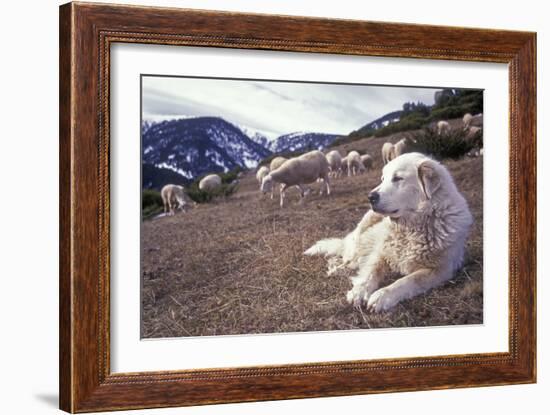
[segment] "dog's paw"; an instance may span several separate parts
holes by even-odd
[[[360,307],[361,305],[361,303],[360,296],[357,295],[357,291],[353,289],[352,289],[348,291],[346,296],[347,302],[355,307]]]
[[[348,291],[348,292],[346,297],[349,304],[350,304],[357,308],[361,307],[362,305],[367,303],[368,299],[368,295],[367,291],[362,288],[356,287],[355,287]]]
[[[367,304],[367,309],[372,312],[377,313],[389,310],[397,304],[398,300],[394,298],[392,291],[386,288],[381,288],[373,293],[370,297]]]

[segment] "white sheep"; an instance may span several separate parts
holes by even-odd
[[[269,169],[271,171],[273,171],[280,167],[284,162],[288,160],[287,158],[280,156],[276,156],[278,157],[273,158],[270,164]],[[272,186],[271,191],[271,199],[274,199],[274,186]],[[282,188],[282,184],[281,187],[279,188]]]
[[[347,156],[347,163],[348,177],[352,175],[354,175],[354,176],[359,173],[364,171],[365,169],[360,156],[358,152],[353,150],[353,151],[349,152]]]
[[[268,166],[263,166],[259,168],[256,174],[256,178],[260,185],[264,176],[266,176],[269,172],[270,170]]]
[[[305,184],[313,183],[319,178],[323,179],[325,186],[327,195],[330,195],[329,170],[329,165],[325,155],[321,152],[316,150],[304,154],[298,157],[287,160],[277,169],[273,170],[267,175],[263,179],[261,187],[262,192],[266,193],[272,190],[274,183],[281,183],[280,203],[281,209],[284,205],[284,201],[286,189],[292,186],[297,186],[300,190],[301,197],[300,202],[302,202],[306,193]]]
[[[328,153],[327,153],[326,157],[329,164],[329,175],[334,178],[338,177],[341,175],[342,171],[342,157],[340,153],[336,150],[333,150]]]
[[[480,127],[474,126],[470,126],[467,130],[466,136],[465,138],[466,140],[470,140],[474,138],[478,133],[482,131],[482,128]]]
[[[366,170],[372,169],[373,167],[374,160],[373,159],[370,155],[366,154],[360,156],[361,158],[362,163]]]
[[[451,130],[450,124],[446,121],[442,120],[437,123],[437,130],[439,135],[441,135],[444,133],[449,133]]]
[[[483,149],[476,149],[478,148],[470,150],[467,154],[468,157],[478,157],[482,155],[483,155]]]
[[[348,158],[347,156],[342,158],[341,166],[342,174],[347,174],[347,168],[348,164],[347,163]]]
[[[391,142],[388,142],[384,143],[381,150],[383,163],[386,164],[394,158],[394,146]]]
[[[219,175],[215,174],[210,174],[201,179],[199,183],[199,189],[203,191],[212,191],[220,187],[222,183],[221,177]]]
[[[393,146],[393,158],[394,158],[398,157],[406,152],[407,142],[406,138],[404,138],[399,141]]]
[[[174,215],[177,209],[183,210],[185,206],[192,203],[189,197],[186,195],[184,187],[182,186],[171,184],[166,184],[161,190],[161,196],[163,203],[164,208],[164,212],[170,215]]]
[[[469,113],[466,113],[463,117],[463,125],[465,130],[469,128],[471,124],[473,116]]]
[[[270,168],[269,166],[270,171],[273,171],[280,167],[284,162],[288,160],[287,158],[280,156],[276,156],[278,157],[273,158],[270,164]]]
[[[478,115],[473,116],[470,124],[471,126],[475,126],[482,127],[483,125],[483,113],[476,114]]]

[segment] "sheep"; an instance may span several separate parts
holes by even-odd
[[[464,129],[467,130],[470,126],[473,117],[472,114],[468,113],[466,113],[463,117],[463,121]]]
[[[287,158],[280,156],[276,156],[278,157],[273,158],[270,164],[269,169],[271,171],[273,171],[279,168],[284,162],[288,160]],[[274,186],[272,186],[271,191],[271,198],[273,201],[274,197]],[[281,187],[279,188],[282,188],[282,184]]]
[[[328,153],[327,153],[326,157],[329,164],[329,175],[334,178],[339,177],[342,171],[342,158],[340,154],[337,150],[333,150]]]
[[[442,120],[437,123],[437,130],[439,135],[441,135],[444,133],[449,133],[451,130],[450,124],[446,121]]]
[[[404,138],[399,141],[393,146],[393,158],[394,158],[398,157],[406,152],[407,142],[406,138]]]
[[[366,170],[368,171],[368,170],[373,168],[373,159],[370,155],[366,154],[360,156],[361,158],[362,163]]]
[[[264,166],[263,166],[259,168],[256,174],[256,178],[260,185],[263,179],[264,176],[268,174],[270,170],[268,167]]]
[[[161,190],[161,196],[163,203],[164,208],[164,212],[170,215],[174,215],[177,209],[183,210],[185,206],[192,203],[188,196],[186,195],[184,187],[182,186],[171,184],[166,184]]]
[[[483,149],[476,149],[478,148],[470,150],[467,154],[468,157],[478,157],[482,155],[483,155]]]
[[[343,157],[341,161],[341,168],[342,174],[347,174],[348,160],[347,162],[348,158],[347,156],[345,157]]]
[[[269,192],[272,188],[275,182],[282,184],[280,195],[280,207],[284,207],[284,201],[286,189],[292,186],[296,186],[300,189],[301,203],[303,202],[306,191],[304,184],[313,183],[319,178],[323,179],[327,195],[330,195],[329,170],[329,165],[325,155],[321,152],[316,150],[304,154],[298,157],[286,161],[277,169],[273,170],[263,178],[261,189],[264,193]]]
[[[212,191],[220,187],[222,183],[221,178],[219,175],[215,174],[210,174],[200,180],[199,185],[199,189],[203,191]]]
[[[482,127],[483,125],[483,113],[476,114],[478,115],[473,116],[470,125],[473,126]]]
[[[394,158],[394,146],[391,142],[386,142],[382,147],[382,159],[384,164],[386,164]]]
[[[470,140],[474,138],[478,133],[482,131],[482,128],[480,127],[474,126],[470,126],[467,130],[467,132],[465,138],[466,140]]]
[[[287,158],[280,156],[273,158],[271,162],[269,167],[270,171],[273,171],[280,167],[286,160],[287,162]]]
[[[348,173],[348,177],[352,175],[355,175],[365,170],[365,168],[361,160],[361,158],[358,152],[356,151],[352,151],[347,155]]]

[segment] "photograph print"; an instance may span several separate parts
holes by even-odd
[[[142,339],[200,336],[212,336],[483,324],[483,90],[439,86],[429,87],[141,75],[141,335]]]

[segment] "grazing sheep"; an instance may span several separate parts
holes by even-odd
[[[393,146],[393,158],[391,159],[398,157],[406,152],[407,142],[405,138],[404,138],[399,141]]]
[[[184,187],[182,186],[171,184],[166,184],[161,190],[161,196],[163,203],[164,208],[164,212],[170,215],[174,215],[177,209],[183,210],[186,205],[192,204],[192,202],[188,196],[186,195]]]
[[[467,156],[472,158],[481,156],[482,154],[483,156],[483,149],[480,149],[476,148],[471,150],[467,153]]]
[[[348,157],[347,156],[342,158],[341,166],[342,174],[347,174],[348,161]]]
[[[272,170],[269,174],[265,176],[262,182],[261,189],[264,193],[271,191],[275,182],[282,183],[280,195],[280,206],[283,208],[286,189],[292,186],[297,186],[300,190],[301,197],[300,202],[302,202],[306,192],[305,184],[313,183],[319,178],[323,179],[327,194],[330,195],[329,172],[329,165],[325,155],[321,152],[316,150],[304,154],[298,157],[286,161],[277,170]]]
[[[469,113],[466,113],[463,117],[463,122],[464,128],[465,130],[469,128],[471,124],[473,116]]]
[[[482,127],[483,125],[483,112],[472,117],[472,119],[470,125],[473,126]]]
[[[258,169],[256,176],[257,181],[258,181],[260,185],[264,177],[268,174],[270,170],[268,167],[264,166],[263,166]]]
[[[481,127],[474,126],[470,126],[467,130],[467,132],[465,138],[466,140],[470,140],[474,138],[482,129]]]
[[[199,189],[205,191],[212,191],[220,187],[222,183],[221,178],[219,175],[215,174],[210,174],[202,179],[199,183]]]
[[[365,169],[360,156],[358,152],[356,151],[352,151],[347,154],[348,173],[348,177],[352,175],[356,175],[359,173],[364,171]]]
[[[279,156],[274,158],[273,158],[271,162],[269,167],[270,171],[273,171],[280,167],[284,162],[288,160],[288,159],[284,157]]]
[[[451,130],[450,124],[446,121],[442,120],[437,123],[437,130],[439,135],[441,135],[444,133],[449,133]]]
[[[382,159],[384,164],[386,164],[394,158],[395,158],[394,153],[394,146],[391,142],[386,142],[382,147]]]
[[[374,163],[373,159],[370,155],[366,154],[360,156],[363,165],[367,171],[373,168],[373,163]]]
[[[271,162],[269,167],[270,171],[273,171],[279,168],[284,162],[288,160],[287,158],[280,156],[276,156],[278,157],[273,158]],[[274,199],[274,186],[272,186],[271,191],[271,199]]]
[[[342,172],[342,157],[338,151],[337,150],[333,150],[328,153],[327,153],[326,157],[329,164],[329,176],[335,178],[340,176]]]

